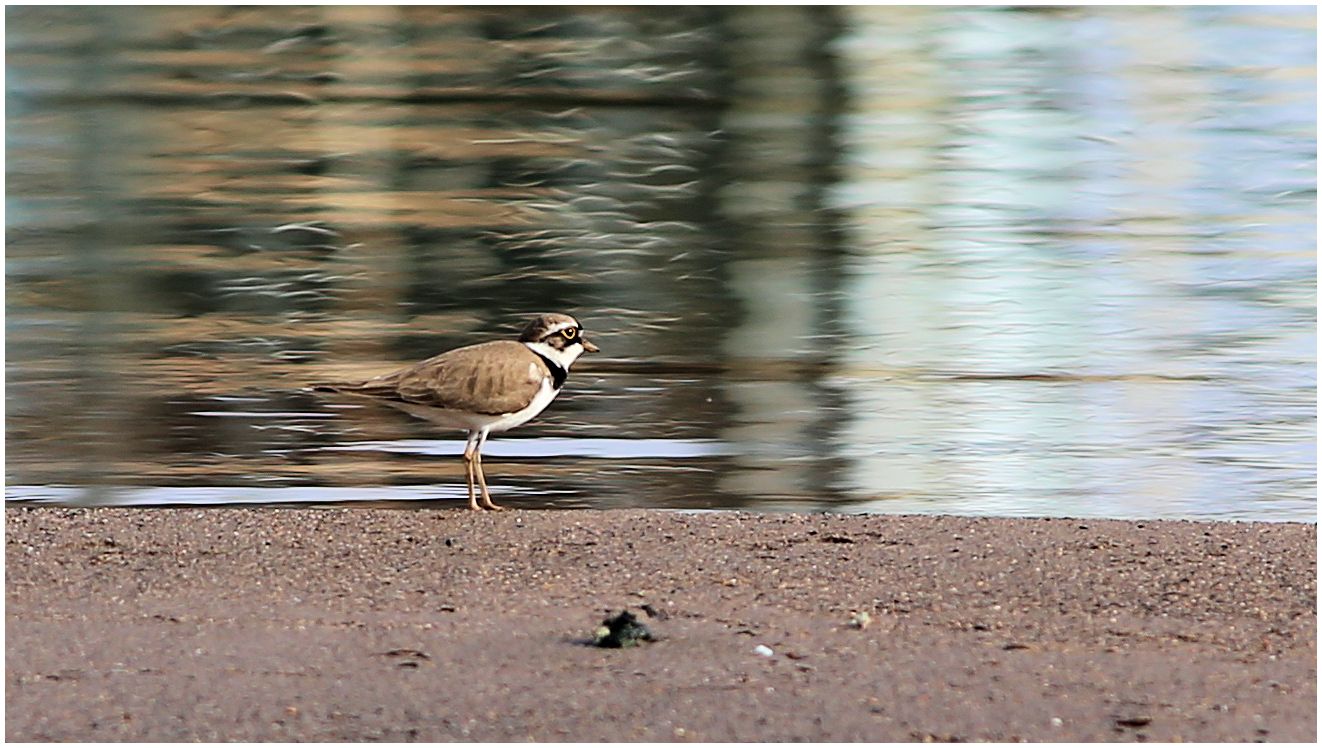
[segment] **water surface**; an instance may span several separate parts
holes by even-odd
[[[475,9],[422,7],[61,9],[7,9],[6,496],[11,501],[160,505],[245,503],[446,506],[465,503],[460,438],[396,412],[311,395],[307,382],[380,373],[454,346],[514,334],[528,314],[560,309],[579,315],[604,353],[581,360],[561,397],[535,422],[488,442],[486,470],[499,500],[522,507],[645,507],[1314,521],[1315,515],[1315,18],[1312,8],[979,8]]]

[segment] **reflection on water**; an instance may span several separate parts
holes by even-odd
[[[975,8],[479,9],[370,7],[9,9],[7,13],[7,498],[47,502],[463,505],[462,441],[394,411],[313,397],[306,382],[379,373],[452,346],[514,333],[528,314],[561,308],[582,318],[604,352],[578,364],[562,397],[535,422],[489,442],[487,472],[497,496],[516,507],[653,507],[1300,520],[1315,519],[1315,34],[1308,8]]]
[[[501,457],[583,457],[618,460],[631,459],[689,459],[717,456],[723,453],[725,446],[711,441],[655,439],[562,438],[543,437],[544,438],[494,441],[482,451],[484,456]],[[431,440],[401,440],[393,442],[363,442],[326,449],[345,451],[376,451],[452,457],[462,452],[465,444],[462,439],[451,442]]]

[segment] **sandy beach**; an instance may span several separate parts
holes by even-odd
[[[1292,524],[602,511],[506,511],[350,509],[84,509],[23,507],[6,509],[6,739],[13,741],[951,741],[1314,741],[1316,737],[1316,526]],[[657,640],[624,650],[591,647],[592,634],[606,615],[633,611]]]

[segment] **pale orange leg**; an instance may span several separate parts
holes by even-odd
[[[463,458],[465,462],[466,479],[470,509],[475,510],[479,509],[475,494],[475,474],[477,467],[475,441],[470,438],[463,454]]]
[[[476,473],[481,486],[482,502],[487,509],[499,511],[505,508],[494,504],[491,498],[485,479],[482,463],[481,448],[486,440],[487,432],[482,432],[478,439],[477,446],[475,453],[475,459]]]

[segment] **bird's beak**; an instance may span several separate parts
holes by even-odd
[[[580,338],[580,341],[583,346],[585,351],[594,353],[599,352],[599,348],[594,344],[585,338]]]

